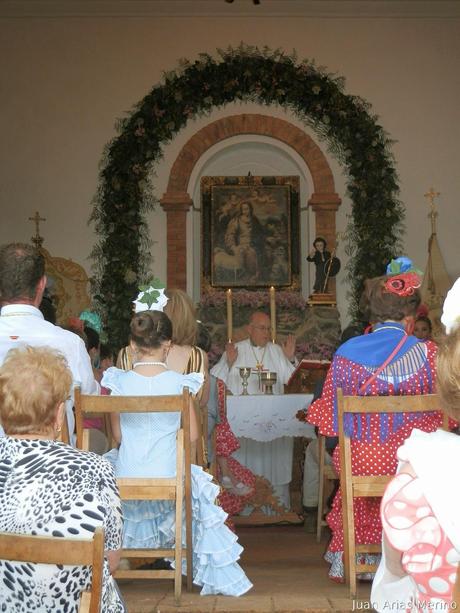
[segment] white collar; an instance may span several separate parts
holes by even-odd
[[[254,349],[261,351],[265,350],[270,343],[268,341],[264,347],[256,345],[253,345],[250,339],[248,338],[247,340],[249,345]]]
[[[38,317],[44,319],[43,315],[39,309],[32,305],[28,304],[9,304],[2,307],[0,312],[0,316],[5,317],[13,316],[18,315],[22,316],[27,315]]]

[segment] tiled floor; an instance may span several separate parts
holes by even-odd
[[[120,586],[128,606],[129,613],[215,613],[252,612],[256,613],[348,612],[353,610],[353,604],[348,598],[347,587],[334,583],[327,578],[327,564],[321,559],[327,540],[326,534],[323,543],[318,545],[313,534],[307,534],[301,526],[239,528],[238,533],[245,550],[241,563],[254,586],[248,594],[239,598],[200,596],[197,587],[191,595],[184,590],[180,608],[174,605],[172,582],[162,581],[142,581],[120,582]],[[362,584],[359,588],[359,604],[355,604],[354,608],[368,610],[370,584]]]

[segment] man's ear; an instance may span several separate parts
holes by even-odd
[[[34,305],[37,309],[40,306],[46,286],[47,282],[47,278],[45,274],[39,281],[37,285],[36,290],[34,301]]]

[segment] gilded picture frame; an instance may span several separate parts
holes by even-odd
[[[263,288],[273,286],[287,289],[297,287],[299,282],[299,177],[203,177],[201,181],[202,211],[202,268],[203,285],[212,288],[244,287],[250,289]]]

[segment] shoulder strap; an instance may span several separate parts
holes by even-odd
[[[202,350],[196,346],[192,346],[192,350],[191,350],[185,373],[186,374],[193,372],[202,372],[203,368],[203,361]]]
[[[362,385],[359,390],[359,395],[362,395],[366,389],[378,376],[388,365],[397,354],[408,339],[410,337],[405,333],[391,353],[386,359],[383,364],[379,366],[376,370]]]

